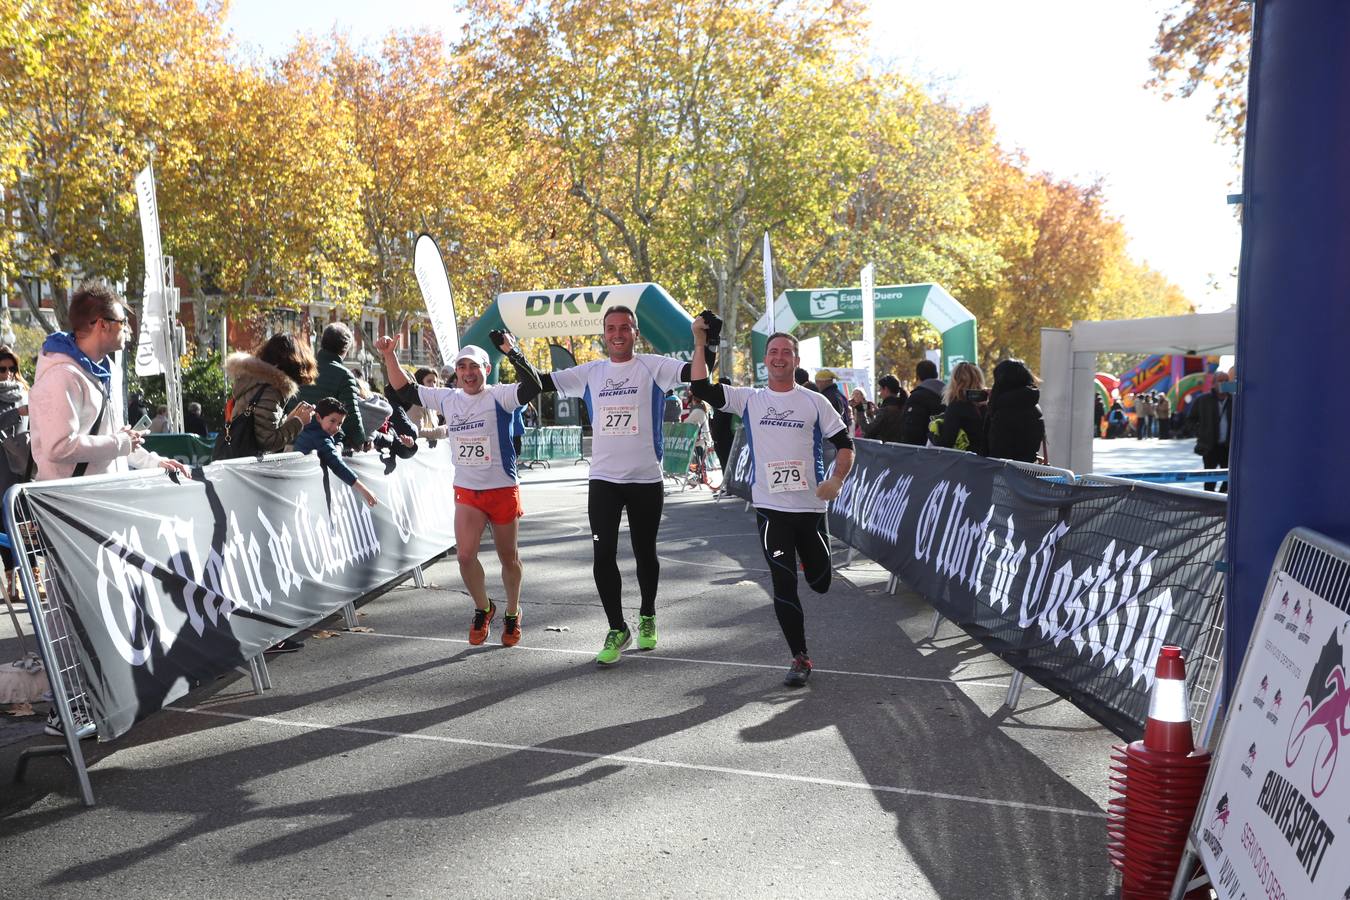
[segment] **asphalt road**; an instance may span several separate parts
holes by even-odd
[[[676,493],[667,498],[661,543],[660,646],[601,671],[592,662],[606,629],[591,578],[582,468],[527,475],[523,641],[515,648],[467,646],[470,606],[452,561],[432,566],[426,590],[404,585],[363,607],[372,634],[343,633],[271,661],[274,690],[256,697],[244,677],[226,677],[145,721],[119,742],[88,747],[97,807],[82,808],[65,765],[52,759],[35,762],[24,785],[8,784],[18,750],[41,737],[0,747],[0,845],[7,870],[0,895],[19,897],[782,897],[1105,898],[1119,891],[1105,852],[1106,761],[1114,738],[1069,704],[1030,684],[1015,712],[1002,706],[1010,670],[949,624],[927,642],[933,611],[913,593],[886,594],[886,572],[865,562],[839,569],[829,595],[804,597],[815,674],[802,691],[780,685],[789,658],[766,595],[767,572],[744,504]],[[636,610],[636,582],[625,556],[626,605]],[[489,585],[500,584],[488,550]]]

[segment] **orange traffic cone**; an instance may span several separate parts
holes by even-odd
[[[1208,752],[1195,753],[1186,693],[1184,660],[1178,647],[1165,646],[1159,656],[1143,740],[1114,749],[1111,781],[1114,794],[1108,807],[1108,849],[1111,862],[1122,874],[1122,898],[1168,898],[1172,881],[1184,848],[1185,838],[1206,780],[1210,760]]]
[[[1185,681],[1185,665],[1179,647],[1169,645],[1162,648],[1155,669],[1155,682],[1145,726],[1144,746],[1152,751],[1177,754],[1190,754],[1194,749]]]

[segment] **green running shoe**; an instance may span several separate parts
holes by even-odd
[[[632,636],[629,630],[610,629],[606,636],[604,646],[595,659],[597,664],[605,666],[613,665],[619,661],[623,650],[631,644]]]
[[[645,651],[655,649],[657,642],[657,634],[654,614],[653,616],[639,616],[639,628],[637,644],[639,650]]]

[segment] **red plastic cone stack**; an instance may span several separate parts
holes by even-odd
[[[1166,646],[1160,651],[1143,741],[1113,748],[1111,784],[1114,794],[1108,808],[1108,850],[1112,864],[1122,873],[1122,898],[1167,898],[1209,769],[1209,752],[1195,753],[1186,694],[1184,661],[1179,647]]]

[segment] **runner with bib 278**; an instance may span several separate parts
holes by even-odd
[[[751,491],[763,551],[770,568],[775,612],[794,659],[783,682],[790,686],[805,686],[812,669],[805,638],[803,611],[797,588],[797,561],[800,557],[806,582],[818,594],[829,589],[832,574],[824,516],[828,501],[836,497],[853,464],[853,443],[839,415],[825,397],[795,384],[793,376],[799,364],[796,339],[782,331],[769,336],[766,352],[768,387],[759,389],[711,384],[700,350],[706,341],[706,325],[696,318],[692,326],[695,348],[690,390],[716,408],[742,416],[751,458]],[[827,440],[837,448],[832,474],[825,479],[821,441]]]
[[[507,600],[501,639],[503,646],[514,646],[521,638],[519,606],[522,572],[518,551],[518,519],[522,514],[515,450],[509,437],[513,413],[540,393],[539,375],[517,349],[510,335],[501,335],[498,346],[515,367],[520,384],[486,385],[490,358],[482,348],[466,344],[453,359],[458,388],[440,388],[414,384],[407,377],[397,360],[395,339],[385,336],[375,342],[376,349],[383,354],[390,383],[405,405],[420,405],[445,416],[448,446],[454,457],[455,530],[457,559],[461,576],[474,602],[475,610],[469,634],[469,644],[478,645],[487,640],[498,607],[487,595],[484,570],[477,557],[486,523],[491,522]]]
[[[626,306],[609,306],[602,318],[606,358],[540,376],[544,390],[584,399],[591,418],[593,434],[588,507],[593,546],[593,575],[610,627],[596,662],[603,666],[616,664],[634,637],[622,610],[622,582],[616,559],[620,518],[626,509],[641,598],[637,640],[639,649],[652,650],[657,644],[655,605],[660,569],[655,547],[663,504],[662,445],[663,396],[675,385],[690,378],[690,365],[666,356],[633,353],[640,332],[634,312]],[[705,366],[713,363],[712,351],[706,351]]]

